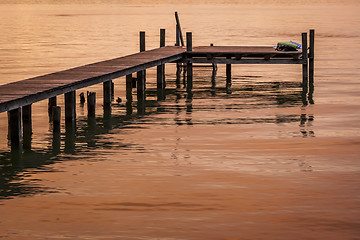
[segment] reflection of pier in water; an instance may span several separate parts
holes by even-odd
[[[213,120],[199,119],[194,120],[192,114],[201,111],[211,111],[215,107],[211,104],[212,98],[221,99],[235,98],[238,103],[222,106],[228,111],[240,111],[248,109],[262,109],[270,106],[283,107],[297,106],[302,105],[302,90],[298,82],[263,82],[257,81],[252,84],[247,84],[230,88],[225,86],[198,86],[188,92],[186,89],[185,80],[180,77],[173,82],[169,82],[169,85],[177,85],[176,89],[166,89],[163,93],[163,101],[151,100],[146,99],[156,99],[158,95],[156,89],[147,89],[145,101],[141,103],[130,100],[120,104],[112,103],[112,109],[104,109],[103,116],[92,116],[79,118],[71,125],[67,125],[63,134],[60,128],[51,128],[52,132],[47,140],[49,148],[32,150],[28,148],[23,152],[13,151],[0,153],[0,166],[2,173],[0,181],[1,187],[0,198],[56,191],[56,189],[48,189],[38,186],[31,185],[22,182],[23,173],[33,169],[43,169],[47,171],[52,171],[51,164],[61,161],[66,161],[67,155],[78,154],[91,157],[91,150],[99,148],[106,149],[124,150],[143,149],[143,146],[119,141],[115,142],[103,136],[116,129],[129,129],[146,127],[146,118],[162,114],[173,114],[174,125],[207,125],[230,124],[240,125],[249,124],[272,124],[299,123],[300,129],[293,136],[313,137],[314,133],[311,129],[311,125],[314,119],[313,115],[301,114],[275,115],[271,117],[218,118]],[[31,138],[24,139],[24,146],[31,146]],[[196,105],[196,100],[205,100],[209,103]],[[248,104],[240,99],[253,99],[253,104]],[[204,83],[206,83],[205,79],[201,79]],[[86,156],[81,159],[86,160]],[[212,82],[208,79],[208,83]]]

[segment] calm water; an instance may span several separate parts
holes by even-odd
[[[55,149],[57,136],[53,136],[47,113],[47,100],[33,105],[33,124],[32,149],[19,158],[11,157],[7,137],[7,113],[0,113],[0,238],[9,239],[360,239],[360,87],[360,49],[360,6],[358,1],[321,1],[316,4],[300,0],[290,7],[282,1],[260,2],[240,1],[218,4],[214,1],[187,2],[176,6],[173,0],[163,3],[148,1],[60,1],[56,4],[46,1],[15,1],[0,1],[0,83],[2,84],[136,52],[138,48],[138,32],[144,30],[147,35],[147,49],[158,47],[159,28],[167,28],[167,45],[173,45],[175,33],[174,10],[179,12],[184,33],[192,30],[195,45],[274,45],[279,41],[301,41],[301,33],[316,28],[316,62],[314,104],[304,105],[301,99],[301,66],[292,65],[276,66],[233,66],[232,89],[225,89],[225,67],[220,65],[214,83],[210,68],[194,68],[194,91],[188,94],[182,85],[176,86],[176,67],[170,64],[166,66],[167,91],[166,100],[156,102],[156,69],[150,69],[147,73],[148,93],[145,114],[138,114],[135,101],[132,113],[127,112],[125,105],[114,102],[111,117],[102,115],[102,86],[98,85],[84,90],[96,91],[98,97],[96,122],[88,122],[85,107],[77,103],[77,123],[75,136],[68,138],[62,125],[60,149]],[[115,97],[125,98],[125,78],[115,79]],[[59,105],[63,108],[63,98],[59,96]]]

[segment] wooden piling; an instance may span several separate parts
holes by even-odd
[[[103,82],[103,106],[106,107],[110,107],[111,105],[112,100],[111,95],[111,81],[105,81],[107,82]]]
[[[226,64],[226,84],[227,86],[231,86],[231,64]],[[231,58],[232,57],[227,57],[225,58],[230,60]]]
[[[313,29],[310,30],[309,43],[309,57],[308,55],[309,61],[309,92],[313,93],[314,89],[314,48],[315,42],[314,44],[315,38],[315,30]]]
[[[88,118],[95,117],[96,107],[96,93],[94,92],[88,92],[87,97],[87,104],[88,114]]]
[[[23,106],[22,109],[22,113],[23,131],[23,146],[24,150],[31,150],[32,131],[32,104],[28,104],[30,105]]]
[[[133,79],[132,74],[128,74],[130,75],[126,75],[126,96],[127,102],[134,100],[132,98],[132,94],[133,82],[132,84]]]
[[[111,99],[113,100],[114,99],[114,95],[115,89],[114,83],[111,79]]]
[[[188,61],[187,64],[187,90],[191,90],[193,86],[193,66],[191,62],[192,61]],[[192,32],[187,32],[186,35],[186,39],[187,47],[186,45],[187,52],[191,52],[192,50]]]
[[[48,99],[48,111],[50,119],[51,120],[53,106],[57,106],[57,97],[55,96],[56,97],[52,97]]]
[[[145,32],[143,31],[141,31],[139,35],[140,37],[140,52],[142,52],[146,51]],[[141,70],[143,71],[138,72],[137,76],[138,80],[139,83],[139,78],[139,77],[142,78],[140,81],[144,83],[142,84],[145,86],[141,86],[141,88],[143,87],[145,91],[146,87],[146,70]]]
[[[137,71],[137,98],[138,102],[140,100],[144,101],[145,99],[145,83],[143,75],[144,72],[143,71],[139,71],[138,73]]]
[[[157,87],[158,91],[164,88],[165,86],[165,65],[163,64],[158,66],[157,67]],[[160,29],[160,47],[165,47],[165,29]]]
[[[307,33],[302,33],[302,59],[303,63],[302,65],[303,79],[302,84],[303,90],[303,94],[306,94],[308,89],[308,58],[307,41]]]
[[[52,121],[53,127],[53,133],[52,146],[52,150],[54,154],[56,154],[60,153],[61,141],[61,129],[60,125],[61,121],[61,107],[55,106],[53,106],[52,113],[52,117],[53,123]]]
[[[177,12],[175,12],[176,26],[177,41],[179,41],[179,45],[176,46],[179,46],[180,44],[181,42],[181,46],[184,46],[184,42],[181,29],[179,17]]]
[[[21,109],[20,107],[9,111],[8,112],[8,137],[10,141],[11,149],[16,149],[20,147],[21,135],[21,127],[22,129],[21,122]]]
[[[75,91],[70,91],[72,92],[65,93],[65,121],[67,122],[71,122],[75,121],[76,117],[76,95]]]

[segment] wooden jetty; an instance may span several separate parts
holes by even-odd
[[[307,50],[290,51],[286,52],[276,51],[273,47],[245,46],[192,46],[192,32],[186,32],[186,47],[181,33],[180,22],[176,12],[176,41],[175,46],[165,46],[165,29],[160,29],[160,48],[145,51],[145,32],[140,32],[140,52],[130,55],[74,68],[3,85],[0,86],[0,112],[8,112],[9,134],[12,149],[18,149],[21,144],[21,137],[26,138],[31,134],[31,105],[36,102],[48,99],[49,111],[52,117],[54,126],[59,132],[61,108],[57,106],[56,96],[65,94],[65,119],[67,124],[75,121],[76,115],[75,107],[76,97],[75,91],[96,84],[103,83],[103,105],[105,110],[111,108],[112,79],[126,76],[126,84],[127,100],[132,102],[132,89],[136,80],[137,98],[139,103],[145,100],[146,76],[145,70],[157,66],[157,89],[162,92],[165,87],[165,63],[185,64],[187,69],[187,88],[191,90],[193,83],[193,64],[201,63],[222,64],[226,65],[227,84],[231,82],[231,64],[302,64],[303,74],[302,85],[304,94],[308,93],[308,85],[313,92],[314,64],[314,30],[310,30],[309,49],[307,33],[302,33],[302,47]],[[88,116],[95,116],[95,93],[89,93],[88,98]],[[133,78],[133,73],[137,73],[137,77]]]

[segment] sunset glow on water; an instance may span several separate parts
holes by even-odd
[[[156,68],[147,70],[147,101],[144,114],[137,112],[135,100],[132,113],[127,112],[125,102],[113,104],[111,117],[104,116],[102,105],[102,84],[78,90],[77,97],[81,92],[92,91],[97,92],[96,122],[88,122],[86,106],[77,101],[76,134],[69,146],[62,120],[59,150],[53,150],[56,144],[47,112],[47,100],[33,104],[33,130],[31,149],[17,159],[11,154],[8,142],[8,125],[6,112],[0,115],[0,238],[9,239],[275,239],[358,239],[360,235],[360,113],[359,63],[360,22],[358,1],[292,1],[292,5],[285,1],[183,1],[179,4],[175,1],[58,1],[0,1],[0,85],[138,52],[139,31],[146,31],[146,49],[159,47],[159,28],[166,28],[166,45],[173,46],[175,42],[175,10],[179,13],[183,33],[192,31],[194,46],[273,46],[282,41],[301,41],[301,33],[315,28],[315,79],[314,104],[304,104],[301,98],[302,65],[232,65],[232,89],[225,89],[225,65],[220,65],[212,83],[212,68],[194,67],[194,87],[191,93],[187,92],[182,79],[179,87],[176,83],[176,64],[166,64],[166,100],[156,101]],[[125,99],[125,78],[115,79],[115,98]],[[64,97],[58,96],[58,105],[64,109]]]

